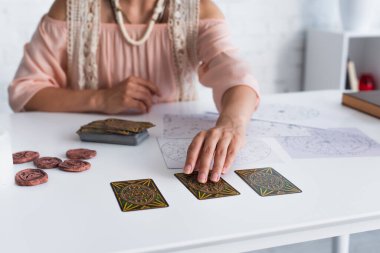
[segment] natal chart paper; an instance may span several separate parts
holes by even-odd
[[[258,165],[263,164],[267,164],[278,163],[282,161],[275,153],[269,144],[259,139],[249,139],[246,145],[241,150],[237,156],[235,162],[232,167],[235,168],[247,168]],[[167,166],[170,169],[183,169],[186,159],[187,149],[192,140],[193,139],[178,139],[158,138],[158,143]]]
[[[211,129],[215,124],[217,120],[217,115],[209,114],[191,114],[187,115],[169,114],[164,116],[164,125],[163,136],[166,138],[193,138],[198,133],[203,130]],[[247,132],[247,138],[258,138],[292,136],[310,136],[310,128],[291,124],[280,123],[260,120],[252,120],[248,125]]]
[[[376,142],[357,129],[346,128],[342,129],[329,129],[325,130],[319,129],[312,129],[312,136],[294,137],[278,137],[277,139],[292,158],[320,158],[343,157],[357,157],[376,156],[380,156],[380,144]]]

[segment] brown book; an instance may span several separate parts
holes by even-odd
[[[360,111],[376,117],[380,119],[380,90],[375,90],[377,91],[368,91],[360,92],[348,93],[344,93],[343,96],[342,104],[344,105]]]

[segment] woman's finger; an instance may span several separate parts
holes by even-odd
[[[204,141],[205,135],[206,137],[206,132],[202,131],[196,135],[189,146],[187,153],[187,156],[184,169],[184,173],[189,174],[191,174],[193,172],[196,165],[197,160]]]
[[[198,154],[197,162],[196,160],[194,171],[197,171],[198,173],[199,169],[200,159],[198,158],[200,158]]]
[[[217,144],[214,157],[214,161],[213,168],[211,172],[211,178],[210,176],[211,181],[216,182],[218,182],[223,171],[224,166],[226,161],[227,151],[232,139],[232,135],[223,135],[219,140],[218,144]]]
[[[156,95],[161,96],[161,93],[158,87],[158,86],[147,80],[143,79],[139,77],[133,76],[132,75],[129,79],[130,82],[134,82],[140,84],[138,85],[142,86],[148,90],[149,90],[152,95]]]
[[[144,103],[139,100],[137,100],[130,98],[128,102],[127,103],[127,107],[128,107],[126,111],[129,113],[136,113],[140,114],[141,113],[147,113],[148,111],[148,109]]]
[[[211,164],[214,157],[215,150],[221,134],[220,135],[220,130],[214,129],[212,129],[208,131],[207,135],[203,144],[202,150],[201,150],[199,166],[200,166],[198,176],[198,181],[201,183],[206,183],[208,178],[209,173]]]
[[[240,142],[235,138],[234,138],[228,147],[225,162],[223,167],[222,174],[226,174],[232,165],[237,155],[237,154],[241,147]]]
[[[152,99],[152,95],[146,90],[140,87],[136,86],[127,91],[127,95],[132,98],[139,101],[143,102],[148,109],[148,112],[152,106],[153,102]]]

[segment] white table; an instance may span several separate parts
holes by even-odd
[[[353,158],[289,160],[274,167],[303,190],[302,194],[263,198],[259,196],[233,172],[223,177],[242,194],[238,196],[204,201],[197,200],[173,175],[175,171],[166,168],[155,138],[162,133],[162,116],[166,113],[195,113],[211,110],[213,106],[209,98],[199,102],[157,105],[149,115],[120,118],[139,120],[148,120],[156,123],[157,127],[151,130],[151,138],[136,148],[114,145],[81,143],[75,133],[80,126],[93,120],[106,118],[102,115],[30,113],[15,114],[8,116],[2,115],[2,121],[7,123],[12,139],[12,151],[29,149],[38,151],[44,156],[48,155],[63,157],[67,149],[80,147],[97,149],[99,155],[91,161],[93,166],[91,170],[77,174],[68,173],[57,170],[49,170],[49,183],[34,187],[19,187],[14,184],[14,174],[30,165],[22,165],[0,169],[0,252],[213,252],[241,252],[325,238],[342,236],[336,246],[341,253],[347,251],[348,234],[380,229],[380,203],[379,199],[380,173],[380,157],[364,158]],[[333,116],[330,126],[357,127],[380,143],[380,121],[340,105],[341,94],[337,91],[315,92],[265,96],[262,103],[275,102],[305,105],[320,109],[328,117]],[[111,181],[153,178],[170,206],[167,208],[125,213],[121,212],[110,186]]]

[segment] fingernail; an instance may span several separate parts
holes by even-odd
[[[186,174],[190,174],[191,172],[191,165],[186,165],[184,169],[184,173]]]
[[[225,167],[224,167],[222,171],[222,174],[225,174],[226,173],[228,169]]]
[[[218,173],[214,173],[211,178],[212,181],[217,182],[219,181],[220,175]]]
[[[199,178],[198,178],[200,183],[206,183],[207,181],[206,175],[203,173],[202,172],[199,176]]]

